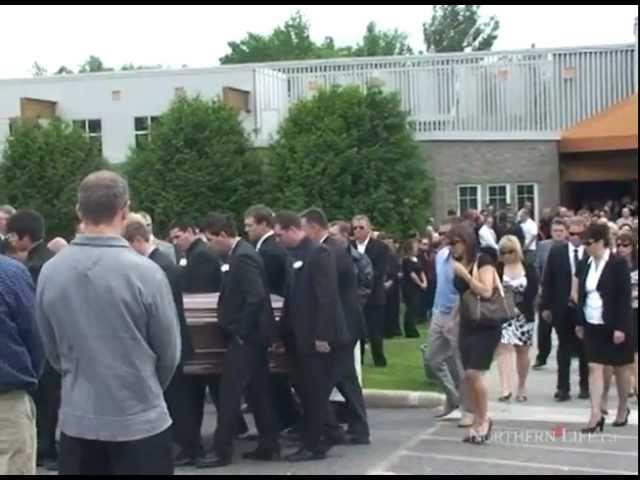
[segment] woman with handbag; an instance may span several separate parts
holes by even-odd
[[[587,230],[585,236],[590,260],[577,272],[578,286],[579,325],[576,329],[576,334],[583,340],[590,373],[589,382],[591,402],[591,416],[588,426],[581,432],[590,434],[603,431],[605,418],[602,412],[602,403],[605,367],[609,366],[614,368],[618,392],[618,407],[617,416],[613,426],[620,427],[627,425],[630,411],[627,407],[631,368],[634,362],[632,334],[631,285],[630,270],[626,259],[613,254],[610,248],[611,237],[608,225],[592,224]]]
[[[495,259],[484,253],[478,255],[476,235],[472,227],[464,222],[452,227],[449,233],[452,254],[455,260],[454,269],[456,275],[455,286],[461,296],[460,311],[460,329],[459,346],[464,370],[464,384],[473,408],[474,418],[473,425],[463,441],[476,444],[483,444],[491,438],[492,422],[488,416],[488,391],[483,377],[485,372],[489,370],[497,347],[501,338],[501,321],[492,322],[487,316],[481,315],[495,298],[496,289],[501,287],[495,267]]]
[[[501,239],[499,245],[500,260],[498,271],[503,287],[513,293],[518,310],[515,317],[510,319],[502,326],[502,338],[497,351],[497,357],[502,393],[498,401],[505,402],[510,401],[512,396],[512,381],[514,365],[517,365],[518,387],[516,401],[522,403],[527,402],[526,383],[530,367],[529,351],[533,343],[533,337],[535,328],[535,302],[538,292],[539,280],[536,268],[525,260],[519,241],[515,236],[508,235]]]

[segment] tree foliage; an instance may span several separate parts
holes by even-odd
[[[490,50],[497,39],[500,25],[498,20],[494,15],[485,21],[481,21],[480,10],[480,5],[434,5],[432,17],[429,22],[423,24],[424,37],[427,53],[442,53],[472,51],[485,51]]]

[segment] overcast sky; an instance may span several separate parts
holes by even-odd
[[[422,23],[431,16],[431,6],[376,5],[372,6],[67,6],[2,6],[0,10],[0,78],[30,77],[35,60],[53,72],[62,64],[75,70],[91,54],[99,56],[107,66],[118,67],[126,63],[197,67],[217,65],[219,57],[228,52],[227,41],[241,39],[248,31],[268,33],[299,8],[310,22],[312,37],[319,42],[326,36],[333,36],[337,45],[354,44],[360,39],[368,22],[375,21],[384,29],[397,28],[409,34],[410,42],[416,51],[423,48]],[[633,42],[633,22],[638,10],[637,5],[524,6],[486,5],[481,8],[485,16],[496,15],[502,24],[494,50],[529,48],[534,42],[538,48],[548,47],[577,46]]]

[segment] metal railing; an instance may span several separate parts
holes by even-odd
[[[342,59],[264,64],[260,65],[287,75],[289,103],[307,97],[319,89],[335,85],[358,85],[364,87],[374,84],[399,93],[403,108],[409,110],[418,138],[491,138],[528,138],[557,137],[560,131],[605,109],[635,92],[636,44],[554,49],[534,49],[518,51],[439,54],[420,56]]]

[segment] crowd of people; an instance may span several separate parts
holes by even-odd
[[[528,402],[527,382],[531,370],[543,369],[552,351],[552,331],[558,337],[556,401],[571,401],[571,360],[580,358],[580,399],[591,399],[591,414],[584,433],[603,432],[610,387],[615,378],[619,398],[613,426],[628,424],[628,397],[638,392],[637,322],[638,294],[638,207],[627,199],[592,210],[546,209],[537,222],[530,203],[517,212],[489,207],[481,211],[452,212],[438,225],[430,218],[424,231],[401,240],[374,230],[366,214],[330,223],[321,209],[276,212],[259,204],[244,212],[244,237],[231,215],[214,212],[197,222],[187,217],[172,222],[165,240],[155,237],[152,218],[144,212],[130,213],[127,182],[112,172],[96,172],[83,181],[78,192],[78,229],[72,242],[58,237],[46,242],[45,221],[36,211],[0,206],[0,448],[0,473],[34,473],[37,463],[65,474],[146,473],[170,474],[176,466],[223,467],[232,463],[236,438],[258,441],[256,449],[243,455],[246,460],[279,461],[283,443],[298,446],[285,459],[292,462],[322,460],[336,444],[369,445],[371,435],[358,368],[368,348],[375,368],[386,368],[385,340],[400,336],[419,338],[425,325],[430,329],[422,353],[426,373],[441,381],[447,401],[435,417],[444,418],[460,408],[465,443],[482,444],[490,440],[493,426],[484,375],[496,361],[500,377],[499,402]],[[183,371],[195,351],[184,309],[184,294],[219,293],[218,320],[227,342],[222,376],[194,376]],[[278,339],[284,342],[293,367],[290,377],[270,374],[268,349]],[[217,408],[217,422],[213,446],[205,450],[201,434],[207,393]],[[276,323],[270,295],[284,297],[283,317]],[[258,435],[251,435],[243,414],[253,413]],[[329,399],[338,390],[345,402],[339,410]],[[532,368],[530,352],[535,342],[539,351]]]

